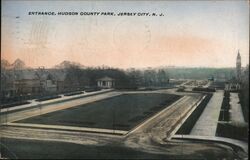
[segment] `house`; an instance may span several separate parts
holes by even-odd
[[[8,98],[16,95],[17,91],[17,90],[14,83],[15,81],[15,76],[13,72],[7,71],[5,70],[1,72],[1,97],[5,97]]]
[[[38,68],[40,69],[36,70],[36,74],[38,75],[40,82],[41,87],[43,92],[50,93],[57,92],[57,85],[55,76],[48,71],[49,70],[45,70],[42,68]]]
[[[56,92],[57,90],[57,84],[55,79],[53,75],[49,73],[42,78],[41,79],[42,88],[43,88],[45,92]]]
[[[60,92],[64,92],[65,90],[65,85],[66,75],[67,75],[65,71],[58,69],[52,69],[48,71],[50,72],[49,73],[54,76],[53,77],[53,78],[56,84],[56,91],[60,93]]]
[[[115,80],[114,79],[107,76],[104,77],[99,79],[97,79],[97,86],[101,88],[113,88],[115,85]]]
[[[18,95],[26,95],[31,94],[36,95],[41,93],[42,89],[40,82],[40,81],[39,77],[35,71],[36,70],[15,70],[14,73],[15,77],[15,81],[14,84]]]
[[[57,90],[57,86],[56,81],[53,75],[47,71],[43,69],[35,69],[37,70],[31,69],[27,69],[23,70],[14,70],[9,72],[13,72],[12,80],[14,81],[14,88],[17,95],[38,95],[42,93],[49,93],[56,92]]]

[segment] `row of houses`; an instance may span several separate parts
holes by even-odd
[[[59,93],[76,90],[83,89],[83,86],[75,85],[70,80],[72,79],[71,75],[68,75],[68,72],[64,70],[60,70],[56,69],[46,70],[42,68],[37,69],[14,70],[2,71],[1,74],[1,96],[3,97],[7,97],[31,95],[35,95],[48,94]],[[114,79],[113,79],[109,77],[102,77],[104,78],[97,79],[96,82],[96,86],[102,88],[110,88],[114,87]]]
[[[34,95],[44,93],[48,93],[61,92],[65,90],[65,85],[64,87],[66,76],[66,72],[65,72],[61,70],[53,70],[35,69],[37,70],[31,69],[27,69],[25,70],[12,70],[2,71],[1,74],[1,92],[2,96],[9,97],[17,95],[27,95],[32,94]]]

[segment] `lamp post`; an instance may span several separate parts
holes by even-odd
[[[181,133],[182,140],[181,145],[181,156],[183,156],[183,133]],[[183,125],[182,121],[181,117],[182,119],[181,113],[179,111],[180,117],[181,127]]]
[[[113,120],[112,118],[113,122],[113,133],[115,133],[115,108],[114,106],[113,113]]]

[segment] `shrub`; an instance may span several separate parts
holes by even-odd
[[[21,105],[30,104],[30,102],[26,101],[18,101],[20,102],[15,102],[7,104],[0,105],[0,108],[7,108]]]
[[[81,94],[85,93],[81,91],[77,91],[79,92],[73,92],[64,94],[64,96],[71,96]]]
[[[218,136],[230,138],[246,141],[248,141],[248,125],[244,123],[218,123],[216,133],[217,137]]]
[[[207,88],[195,87],[197,88],[193,88],[192,91],[198,91],[211,92],[215,92],[216,91],[215,88]]]
[[[59,98],[61,98],[61,96],[55,95],[51,96],[48,96],[40,98],[35,101],[39,101],[38,102],[54,99]]]

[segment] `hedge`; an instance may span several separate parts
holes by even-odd
[[[207,94],[207,96],[205,98],[197,107],[192,113],[186,120],[183,124],[179,129],[177,132],[177,134],[190,134],[191,131],[195,124],[198,120],[200,116],[204,110],[212,96],[212,94]]]

